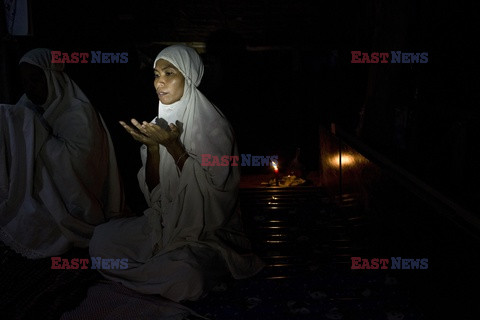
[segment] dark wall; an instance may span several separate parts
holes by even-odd
[[[249,1],[239,6],[239,12],[250,12],[248,29],[234,28],[237,24],[214,19],[212,14],[202,18],[191,16],[187,2],[141,1],[135,6],[127,7],[111,1],[102,2],[84,1],[73,6],[60,0],[32,2],[34,37],[2,40],[7,53],[2,55],[3,64],[12,69],[26,49],[41,46],[69,52],[99,50],[129,53],[129,63],[124,65],[69,65],[67,70],[105,117],[112,133],[122,167],[133,184],[138,166],[138,147],[117,124],[118,120],[134,117],[149,120],[156,114],[157,104],[152,85],[150,62],[161,48],[159,41],[203,41],[207,46],[203,56],[206,68],[201,89],[229,118],[238,136],[240,152],[265,155],[280,154],[282,167],[292,159],[297,147],[301,147],[301,160],[309,170],[318,169],[318,125],[335,122],[430,183],[467,203],[480,194],[478,187],[468,187],[480,178],[478,164],[471,155],[478,150],[479,126],[479,69],[476,31],[478,27],[475,4],[448,4],[429,1],[405,1],[397,4],[371,1],[342,6],[338,4],[321,4],[314,11],[310,5],[303,15],[295,15],[301,3],[290,4],[292,14],[284,13],[284,23],[277,23],[275,28],[267,24],[274,19],[282,19],[282,15],[273,16],[280,6],[252,14]],[[429,52],[428,64],[354,64],[350,63],[352,50],[387,52],[398,50],[406,52]],[[191,29],[191,38],[185,38],[191,19],[209,26],[200,30]],[[17,86],[11,87],[11,103],[20,93]],[[15,84],[15,73],[9,70],[9,79]],[[255,172],[255,168],[245,168],[245,172]],[[254,39],[251,31],[256,28],[258,32]]]

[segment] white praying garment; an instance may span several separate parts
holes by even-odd
[[[103,119],[94,109],[82,91],[63,71],[64,64],[51,64],[51,50],[41,48],[29,51],[20,61],[40,67],[44,71],[48,87],[48,97],[43,105],[37,106],[24,94],[15,105],[0,105],[0,240],[17,252],[28,258],[34,259],[64,254],[71,246],[88,247],[95,226],[105,222],[110,218],[119,214],[123,209],[123,195],[113,145]]]
[[[139,183],[149,207],[141,218],[115,219],[96,228],[90,247],[91,257],[128,258],[128,268],[124,270],[100,270],[107,278],[118,281],[130,288],[143,293],[159,294],[174,301],[197,300],[212,282],[214,277],[229,274],[238,279],[252,276],[261,270],[264,264],[250,249],[250,243],[243,231],[239,207],[238,188],[240,173],[238,166],[202,166],[202,154],[238,156],[237,148],[232,128],[222,113],[197,89],[203,74],[203,64],[195,49],[181,45],[173,45],[161,51],[154,64],[160,59],[166,60],[176,67],[185,77],[184,93],[180,100],[170,105],[159,104],[158,117],[180,126],[180,139],[189,155],[180,171],[175,162],[164,146],[160,145],[159,183],[153,190],[149,190],[145,179],[147,152],[147,146],[141,145],[141,156],[143,165],[138,174]]]

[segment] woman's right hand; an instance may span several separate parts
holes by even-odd
[[[155,140],[150,137],[146,135],[146,131],[144,127],[135,119],[131,119],[131,124],[132,122],[133,127],[129,125],[122,121],[118,121],[130,135],[136,140],[146,145],[149,149],[152,148],[158,148],[158,144]]]

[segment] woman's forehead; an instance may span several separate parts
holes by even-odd
[[[168,61],[163,59],[160,59],[156,62],[154,70],[160,70],[168,68],[173,68],[177,70],[178,70],[173,64]]]

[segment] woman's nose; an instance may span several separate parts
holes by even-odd
[[[154,84],[156,89],[157,88],[162,87],[166,84],[165,83],[159,76],[157,79],[156,77]]]

